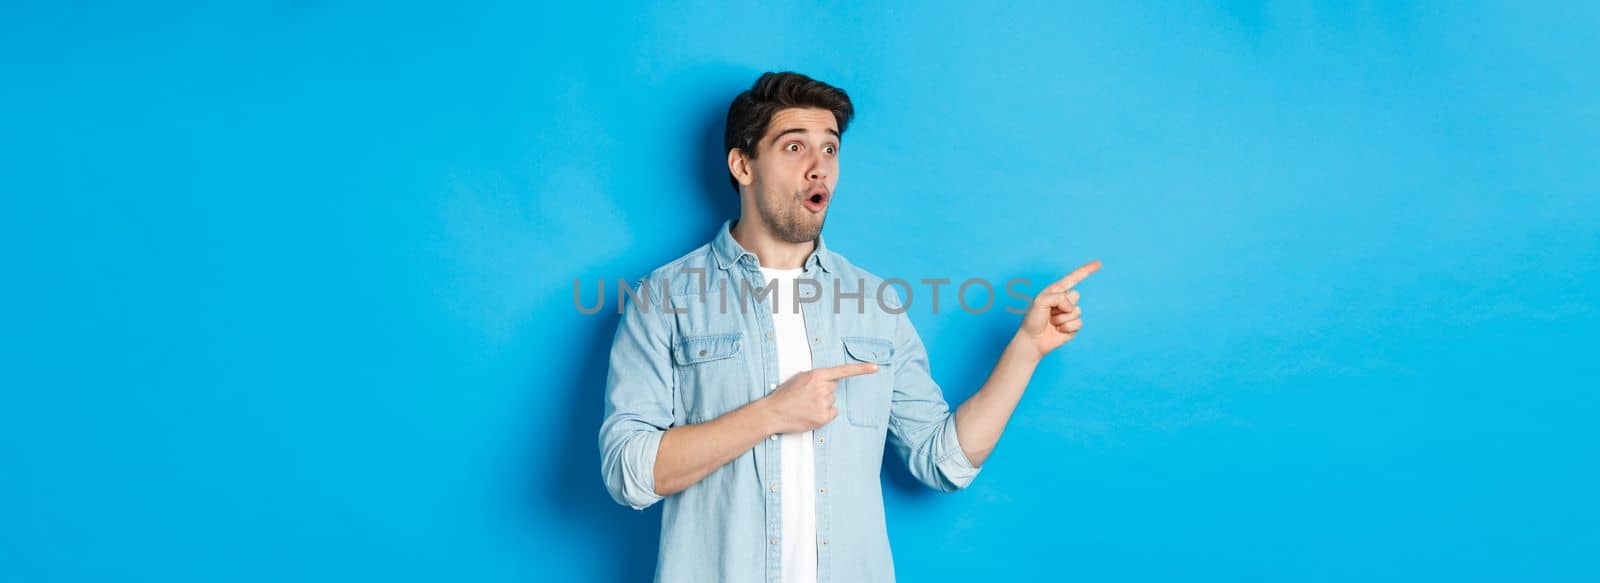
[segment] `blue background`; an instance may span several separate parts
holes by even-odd
[[[1165,3],[1141,8],[798,5],[426,8],[385,3],[253,2],[217,8],[11,3],[0,9],[0,240],[5,282],[0,310],[0,581],[630,581],[653,573],[660,507],[639,513],[612,503],[599,480],[596,438],[614,311],[586,317],[573,308],[573,280],[633,278],[701,243],[738,208],[725,180],[720,137],[726,102],[764,70],[797,69],[848,89],[860,115],[846,135],[839,195],[825,234],[839,251],[882,276],[1049,280],[1094,257],[1106,266],[1082,286],[1086,331],[1042,366],[999,447],[972,488],[949,496],[921,489],[893,462],[883,476],[896,563],[901,580],[1227,581],[1596,580],[1600,529],[1596,267],[1600,267],[1600,12],[1593,4],[1292,2]],[[1013,314],[912,311],[952,404],[976,389],[1016,322]]]

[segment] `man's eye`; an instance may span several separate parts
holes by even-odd
[[[788,151],[795,152],[799,151],[800,146],[796,143],[792,143],[787,146]]]
[[[837,148],[833,146],[827,146],[825,149],[826,152],[830,154],[837,152]]]

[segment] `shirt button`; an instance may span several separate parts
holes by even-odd
[[[779,486],[776,482],[770,486],[770,491],[774,492],[778,492],[779,490]]]
[[[777,386],[777,384],[773,383],[771,383],[768,390],[774,390]]]
[[[825,437],[823,437],[819,436],[817,439],[817,443],[820,444],[825,444],[826,440]]]
[[[824,496],[827,492],[827,490],[824,486],[823,488],[819,488],[819,494],[823,494]]]
[[[823,539],[820,541],[823,546],[825,546],[828,544],[828,540],[827,539]]]
[[[770,544],[776,545],[779,544],[779,539],[776,537],[774,537],[770,539]]]
[[[776,440],[778,439],[778,435],[776,434],[774,434],[769,437],[769,440]]]
[[[814,337],[814,342],[819,343],[821,342],[821,338],[819,337]]]

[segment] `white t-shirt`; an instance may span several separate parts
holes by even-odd
[[[816,583],[817,560],[813,431],[780,434],[782,532],[781,536],[782,578],[783,583]],[[812,356],[803,314],[798,310],[793,298],[794,280],[801,273],[801,269],[773,269],[762,267],[762,273],[769,283],[777,279],[777,312],[773,317],[780,384],[796,374],[812,369]]]

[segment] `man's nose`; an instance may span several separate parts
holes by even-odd
[[[827,174],[823,171],[829,168],[825,161],[820,155],[813,153],[809,160],[810,162],[810,167],[807,173],[808,181],[819,181],[827,178]]]

